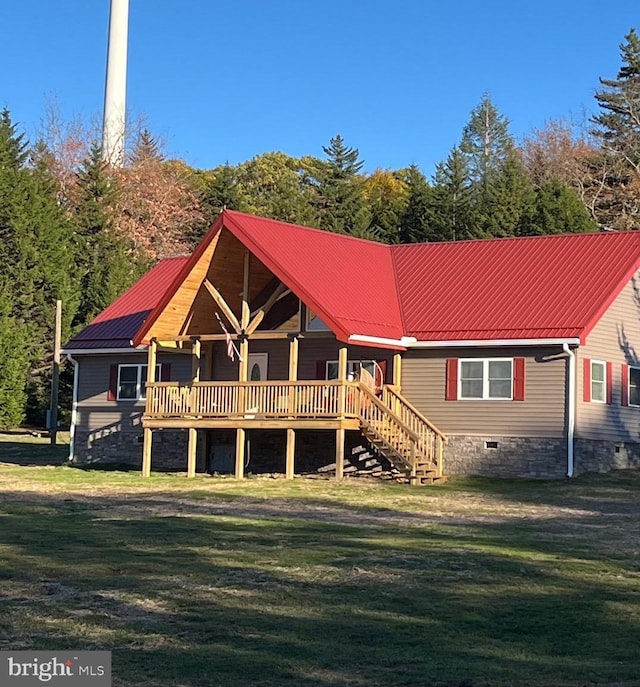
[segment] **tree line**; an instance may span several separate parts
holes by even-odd
[[[82,328],[160,258],[190,252],[223,207],[387,243],[458,240],[638,228],[640,211],[640,39],[632,28],[620,46],[621,66],[616,78],[602,78],[596,94],[597,114],[580,126],[555,120],[516,142],[507,119],[485,93],[471,113],[458,141],[430,179],[415,164],[403,169],[365,172],[359,150],[337,135],[322,147],[322,155],[297,158],[281,152],[264,153],[238,165],[224,164],[210,170],[198,170],[181,161],[166,159],[158,140],[142,127],[128,146],[127,163],[116,169],[103,162],[100,145],[81,128],[52,119],[41,135],[31,144],[13,121],[7,108],[0,113],[0,429],[16,426],[25,421],[41,425],[48,402],[55,299],[64,301],[63,340]]]

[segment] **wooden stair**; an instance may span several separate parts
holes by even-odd
[[[360,426],[363,435],[376,450],[386,457],[392,465],[404,475],[405,480],[414,485],[425,485],[443,481],[445,477],[443,473],[443,449],[447,437],[431,423],[392,387],[384,387],[382,397],[378,397],[365,387],[360,386],[361,395],[360,410]]]

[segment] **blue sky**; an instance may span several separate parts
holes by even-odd
[[[551,118],[580,118],[592,112],[599,76],[614,77],[620,67],[619,45],[632,26],[640,30],[640,6],[636,0],[482,0],[269,0],[130,0],[128,110],[133,118],[144,117],[151,131],[165,139],[168,153],[200,168],[211,168],[228,160],[234,165],[266,151],[279,150],[292,155],[322,155],[322,147],[338,132],[359,151],[369,172],[378,167],[396,169],[416,162],[428,176],[458,141],[471,111],[486,90],[518,138]],[[36,135],[47,101],[56,100],[64,116],[99,121],[102,109],[110,0],[6,0],[0,6],[0,106],[8,106],[14,120],[31,136]]]

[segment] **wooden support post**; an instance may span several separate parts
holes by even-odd
[[[394,354],[393,361],[393,385],[399,392],[401,389],[402,360],[400,352]]]
[[[342,346],[339,351],[338,366],[338,377],[341,383],[339,390],[339,409],[340,421],[344,420],[346,409],[346,391],[347,369],[347,357],[348,351],[346,346]],[[341,428],[336,431],[336,479],[342,479],[344,475],[344,458],[345,436],[345,430]]]
[[[197,441],[197,429],[193,428],[189,428],[188,432],[189,436],[188,443],[187,472],[187,477],[191,478],[195,476],[196,472]],[[200,382],[201,352],[201,342],[196,336],[192,341],[192,383]],[[192,388],[191,397],[191,410],[195,412],[194,403],[197,397],[195,392]]]
[[[335,476],[337,480],[342,480],[344,476],[344,461],[345,439],[345,429],[338,429],[336,433],[336,469]]]
[[[150,477],[151,471],[152,434],[152,430],[144,427],[143,432],[143,445],[142,468],[142,477]]]
[[[57,441],[58,417],[59,376],[60,372],[61,328],[62,304],[62,300],[56,300],[56,307],[54,333],[53,363],[50,408],[50,441],[51,445],[55,446]]]
[[[151,472],[152,436],[152,430],[144,427],[143,435],[142,477],[149,477]],[[156,371],[157,353],[157,339],[153,338],[148,347],[147,374],[147,384],[153,384],[156,380],[155,375]],[[150,412],[153,399],[153,392],[149,393],[147,388],[146,395],[146,410]]]
[[[245,448],[245,429],[239,427],[236,431],[236,454],[235,475],[237,479],[243,478],[244,474]],[[248,379],[248,363],[249,343],[245,337],[240,344],[239,382],[246,382]],[[240,417],[244,416],[246,408],[246,388],[240,387],[238,395],[239,413]]]
[[[295,472],[295,430],[291,428],[287,428],[286,460],[285,475],[287,479],[293,479]],[[297,381],[298,365],[298,351],[299,347],[297,335],[290,338],[289,353],[289,381]],[[295,388],[291,385],[288,397],[288,410],[295,416],[298,410],[298,405],[297,401],[298,395]]]

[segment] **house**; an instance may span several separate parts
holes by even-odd
[[[76,462],[109,461],[141,463],[143,472],[177,465],[191,476],[198,470],[232,472],[238,477],[256,469],[257,456],[288,476],[330,464],[339,478],[358,444],[383,457],[415,483],[431,482],[449,474],[474,474],[513,477],[553,477],[640,466],[640,232],[602,233],[390,246],[224,210],[191,256],[162,261],[67,344],[65,351],[75,366],[72,456]]]

